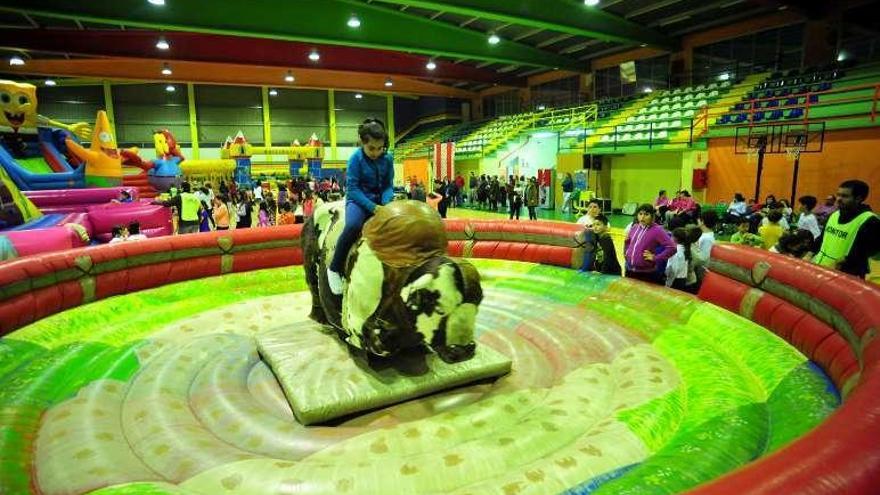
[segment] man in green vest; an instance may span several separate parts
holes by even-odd
[[[178,215],[178,234],[199,233],[199,215],[200,201],[198,197],[191,192],[191,185],[187,182],[183,182],[181,186],[181,193],[173,197],[166,201],[161,201],[154,203],[169,207],[176,207]]]
[[[840,184],[836,195],[838,210],[829,217],[823,232],[821,247],[813,261],[818,264],[863,278],[869,273],[869,258],[880,252],[880,220],[868,205],[864,204],[869,192],[868,184],[859,180],[848,180]]]

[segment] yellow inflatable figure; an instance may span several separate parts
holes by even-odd
[[[0,118],[0,125],[10,126],[16,134],[20,128],[34,128],[39,125],[65,129],[83,139],[90,139],[92,131],[87,123],[79,123],[68,125],[37,114],[37,106],[36,87],[30,84],[18,83],[7,80],[0,80],[0,109],[2,109],[2,118]]]
[[[69,151],[86,163],[85,175],[86,184],[99,187],[113,187],[122,185],[122,162],[115,138],[112,133],[106,112],[102,110],[97,113],[95,129],[89,149],[85,149],[78,143],[69,138],[65,141]]]

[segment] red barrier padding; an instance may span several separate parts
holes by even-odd
[[[126,294],[128,286],[128,272],[126,268],[122,270],[100,274],[95,277],[96,280],[95,295],[96,300],[110,297],[115,295]]]
[[[858,366],[858,361],[851,349],[847,348],[840,351],[833,357],[827,369],[829,374],[836,383],[844,377],[844,371],[854,365]],[[841,387],[842,387],[844,381],[840,381]]]
[[[740,312],[740,306],[743,298],[750,288],[746,285],[713,272],[708,272],[705,277],[701,286],[698,297],[701,299],[710,301],[714,304],[737,314]]]
[[[836,273],[825,270],[815,271],[815,265],[806,261],[771,253],[767,253],[772,255],[767,258],[770,265],[769,277],[780,283],[794,288],[808,295],[814,294],[818,288],[837,278]]]
[[[465,241],[449,241],[447,248],[447,255],[454,257],[459,257],[463,256],[464,251]]]
[[[470,228],[474,234],[475,240],[496,240],[503,241],[507,240],[521,242],[525,239],[536,236],[545,237],[555,237],[569,241],[573,245],[575,236],[584,230],[582,226],[570,223],[541,221],[520,222],[503,220],[483,220],[445,219],[445,231],[460,233]]]
[[[764,327],[769,329],[771,320],[772,314],[780,305],[785,304],[785,301],[771,294],[763,293],[756,305],[752,317],[752,321]]]
[[[834,334],[822,342],[813,352],[810,356],[811,360],[817,363],[831,378],[840,391],[844,383],[839,380],[844,377],[842,371],[836,375],[831,372],[831,362],[842,352],[848,352],[854,360],[855,358],[847,342],[839,334]]]
[[[233,263],[233,272],[240,272],[291,265],[298,265],[303,263],[303,256],[301,248],[278,248],[274,249],[236,254]]]
[[[156,286],[165,284],[169,278],[170,269],[172,264],[168,262],[163,262],[150,265],[128,268],[128,283],[126,292],[134,292],[151,288]]]
[[[872,339],[866,340],[863,344],[862,360],[864,364],[864,373],[876,373],[880,374],[880,334],[876,334]],[[876,330],[880,333],[880,328]]]
[[[33,293],[29,292],[5,301],[0,306],[0,327],[5,333],[30,323],[35,320],[33,310],[35,303]]]
[[[812,358],[817,348],[821,345],[824,340],[837,335],[835,330],[810,314],[806,313],[792,328],[790,343],[793,345],[805,355]]]
[[[34,305],[32,309],[33,313],[33,320],[36,321],[45,317],[61,311],[63,299],[63,294],[58,285],[55,285],[39,289],[32,292],[34,299]]]
[[[174,283],[201,278],[221,275],[221,256],[218,255],[184,260],[172,263],[168,275],[167,283]]]
[[[793,330],[807,314],[804,311],[793,305],[785,303],[778,306],[774,312],[770,315],[770,324],[768,328],[787,341],[791,342],[792,334]]]

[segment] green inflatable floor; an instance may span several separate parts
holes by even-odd
[[[374,409],[461,385],[506,374],[511,370],[511,360],[486,346],[478,346],[475,356],[468,361],[452,364],[444,363],[436,354],[416,355],[410,354],[411,359],[398,359],[394,365],[379,369],[370,368],[361,358],[355,359],[331,329],[302,322],[294,328],[286,328],[266,333],[258,338],[258,350],[277,378],[299,422],[305,425],[321,423],[357,412]]]

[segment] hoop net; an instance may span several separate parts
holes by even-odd
[[[751,147],[751,146],[747,148],[747,159],[748,163],[752,164],[757,163],[757,160],[759,152],[759,148],[757,147]]]
[[[788,161],[793,162],[797,160],[803,149],[801,146],[796,146],[792,147],[786,147],[785,149]]]

